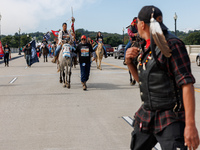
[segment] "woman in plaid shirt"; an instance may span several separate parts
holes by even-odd
[[[162,22],[162,13],[156,6],[144,6],[138,14],[138,22],[137,24],[139,35],[146,40],[146,47],[139,56],[138,69],[136,68],[136,64],[132,64],[132,60],[136,58],[139,53],[139,49],[135,47],[129,48],[126,53],[126,62],[132,74],[140,86],[140,93],[143,104],[135,114],[135,119],[134,130],[132,133],[131,150],[151,150],[158,141],[160,143],[162,150],[187,150],[187,146],[191,150],[197,149],[199,142],[199,137],[195,122],[195,105],[194,86],[195,80],[191,72],[190,61],[187,51],[183,42],[176,37],[172,35],[167,31],[167,27]],[[154,8],[154,18],[159,22],[167,41],[169,47],[172,51],[171,57],[167,58],[162,54],[157,46],[152,50],[153,46],[150,46],[150,30],[149,25],[152,12],[152,8]],[[152,53],[156,54],[153,57]]]

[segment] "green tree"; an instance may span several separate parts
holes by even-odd
[[[190,33],[184,40],[184,43],[187,45],[200,45],[200,32],[192,32],[194,33]]]

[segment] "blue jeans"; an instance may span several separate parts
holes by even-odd
[[[90,73],[90,69],[91,63],[80,63],[81,79],[81,82],[87,82],[89,78]]]
[[[61,49],[62,45],[58,45],[56,48],[55,52],[55,56],[59,56],[58,55]]]
[[[31,64],[31,55],[26,55],[26,61],[28,66],[32,65]]]
[[[124,61],[125,59],[127,49],[131,47],[132,44],[130,40],[129,41],[126,46],[125,48],[124,55]]]

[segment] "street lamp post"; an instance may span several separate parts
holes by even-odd
[[[176,30],[176,23],[178,16],[177,17],[176,12],[174,16],[175,24],[175,35],[177,35]]]
[[[0,13],[0,41],[1,39],[1,21],[2,15]]]
[[[28,45],[29,35],[29,34],[27,34],[27,43]]]
[[[123,45],[124,43],[124,30],[125,32],[124,26],[122,30],[123,32]]]
[[[20,42],[20,33],[21,29],[19,28],[18,32],[19,30],[19,55],[21,55]]]

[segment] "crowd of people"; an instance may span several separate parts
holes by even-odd
[[[191,72],[190,60],[183,42],[174,35],[171,34],[163,23],[163,16],[161,10],[154,6],[144,6],[139,12],[137,17],[134,17],[131,25],[127,27],[130,40],[126,46],[125,53],[124,62],[128,67],[131,73],[139,84],[142,105],[135,114],[134,130],[132,133],[131,150],[151,150],[157,142],[159,142],[163,150],[187,150],[187,148],[195,150],[199,144],[199,137],[195,122],[195,104],[194,87],[195,79]],[[97,45],[89,36],[88,38],[84,35],[81,36],[81,42],[77,44],[74,38],[74,33],[67,30],[67,24],[63,22],[62,29],[59,33],[57,42],[55,40],[52,47],[55,49],[53,63],[59,63],[58,60],[59,54],[62,48],[62,44],[66,41],[74,48],[73,53],[77,54],[79,60],[81,76],[81,82],[84,90],[88,89],[86,83],[89,79],[91,63],[91,54],[96,57],[94,53],[98,43],[103,43],[103,37],[100,31],[98,32],[96,41]],[[28,67],[30,67],[31,49],[30,42],[24,50]],[[5,66],[8,66],[10,50],[7,44],[4,49],[5,57],[4,56]],[[164,40],[165,49],[163,49],[162,45],[158,45],[156,40]],[[151,32],[154,30],[163,34],[156,39],[155,35],[157,32],[153,33]],[[171,52],[169,56],[165,56],[166,47],[168,47]],[[44,37],[42,44],[46,47],[48,43]],[[156,30],[151,26],[153,23],[157,23],[157,28]],[[138,36],[142,39],[138,45],[136,38]],[[105,59],[107,56],[106,49],[104,48]],[[36,52],[40,52],[39,47]]]

